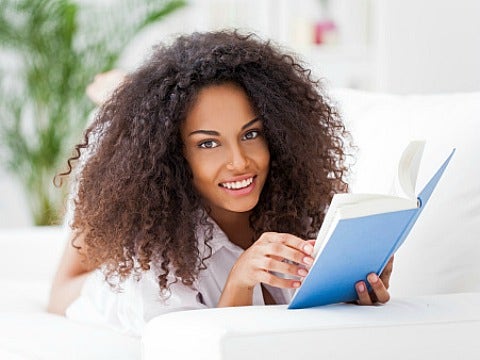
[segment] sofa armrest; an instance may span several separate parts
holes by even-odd
[[[480,293],[464,293],[395,299],[383,306],[366,307],[344,304],[301,310],[286,310],[285,306],[226,308],[187,311],[162,315],[149,322],[142,337],[143,360],[195,358],[213,360],[264,359],[325,358],[346,359],[382,356],[388,354],[389,359],[421,358],[438,359],[460,358],[464,359],[477,358],[480,351],[477,335],[480,329]]]
[[[37,359],[60,360],[70,359],[81,360],[130,360],[141,359],[139,338],[125,335],[105,327],[79,323],[61,316],[39,312],[34,313],[14,312],[0,312],[0,359]]]

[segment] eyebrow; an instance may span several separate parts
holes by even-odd
[[[187,136],[191,136],[195,134],[202,134],[214,136],[220,136],[220,133],[214,130],[197,130],[192,132]],[[260,121],[260,117],[256,117],[243,125],[241,129],[243,130],[249,127],[253,124],[258,121]]]

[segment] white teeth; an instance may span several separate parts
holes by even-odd
[[[221,183],[221,186],[225,187],[225,188],[237,190],[238,189],[244,188],[250,185],[253,181],[253,177],[240,181],[232,182]]]

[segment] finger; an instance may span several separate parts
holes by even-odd
[[[384,269],[380,275],[380,279],[381,279],[386,289],[390,288],[389,287],[389,283],[393,268],[394,257],[392,256],[388,262]]]
[[[313,257],[305,252],[288,246],[283,243],[279,243],[273,242],[264,245],[264,256],[273,260],[274,259],[281,260],[285,259],[296,263],[305,265],[306,266],[310,266],[313,262]],[[307,249],[308,252],[313,250],[312,246],[307,244],[312,250]]]
[[[372,305],[372,300],[368,292],[368,291],[367,287],[365,283],[366,282],[360,281],[355,284],[355,288],[357,293],[358,298],[357,303],[360,305]]]
[[[278,243],[283,244],[294,249],[301,251],[308,255],[312,254],[313,250],[313,245],[306,241],[298,237],[291,234],[285,233],[275,233],[271,232],[269,233],[265,233],[261,236],[264,237],[267,242],[274,243]]]
[[[274,287],[283,288],[296,288],[300,287],[301,283],[301,281],[297,280],[287,279],[281,278],[269,272],[265,271],[264,271],[260,274],[259,279],[260,277],[260,282]]]
[[[378,302],[383,303],[387,303],[390,299],[390,295],[381,279],[374,273],[372,273],[368,275],[367,279]]]
[[[271,257],[263,257],[261,265],[260,263],[258,267],[266,271],[280,273],[285,275],[289,275],[299,277],[304,277],[308,274],[308,270],[304,266],[300,266],[296,264],[280,261]]]
[[[306,240],[306,242],[313,246],[315,245],[316,239],[310,239]]]
[[[310,266],[313,262],[313,258],[311,255],[313,252],[313,246],[306,241],[289,234],[270,233],[259,245],[263,248],[264,255],[279,260],[286,259],[303,265]]]

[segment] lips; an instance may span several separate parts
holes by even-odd
[[[246,178],[240,180],[240,179],[235,181],[223,182],[219,184],[222,187],[231,190],[240,190],[246,188],[252,184],[254,180],[253,176]]]

